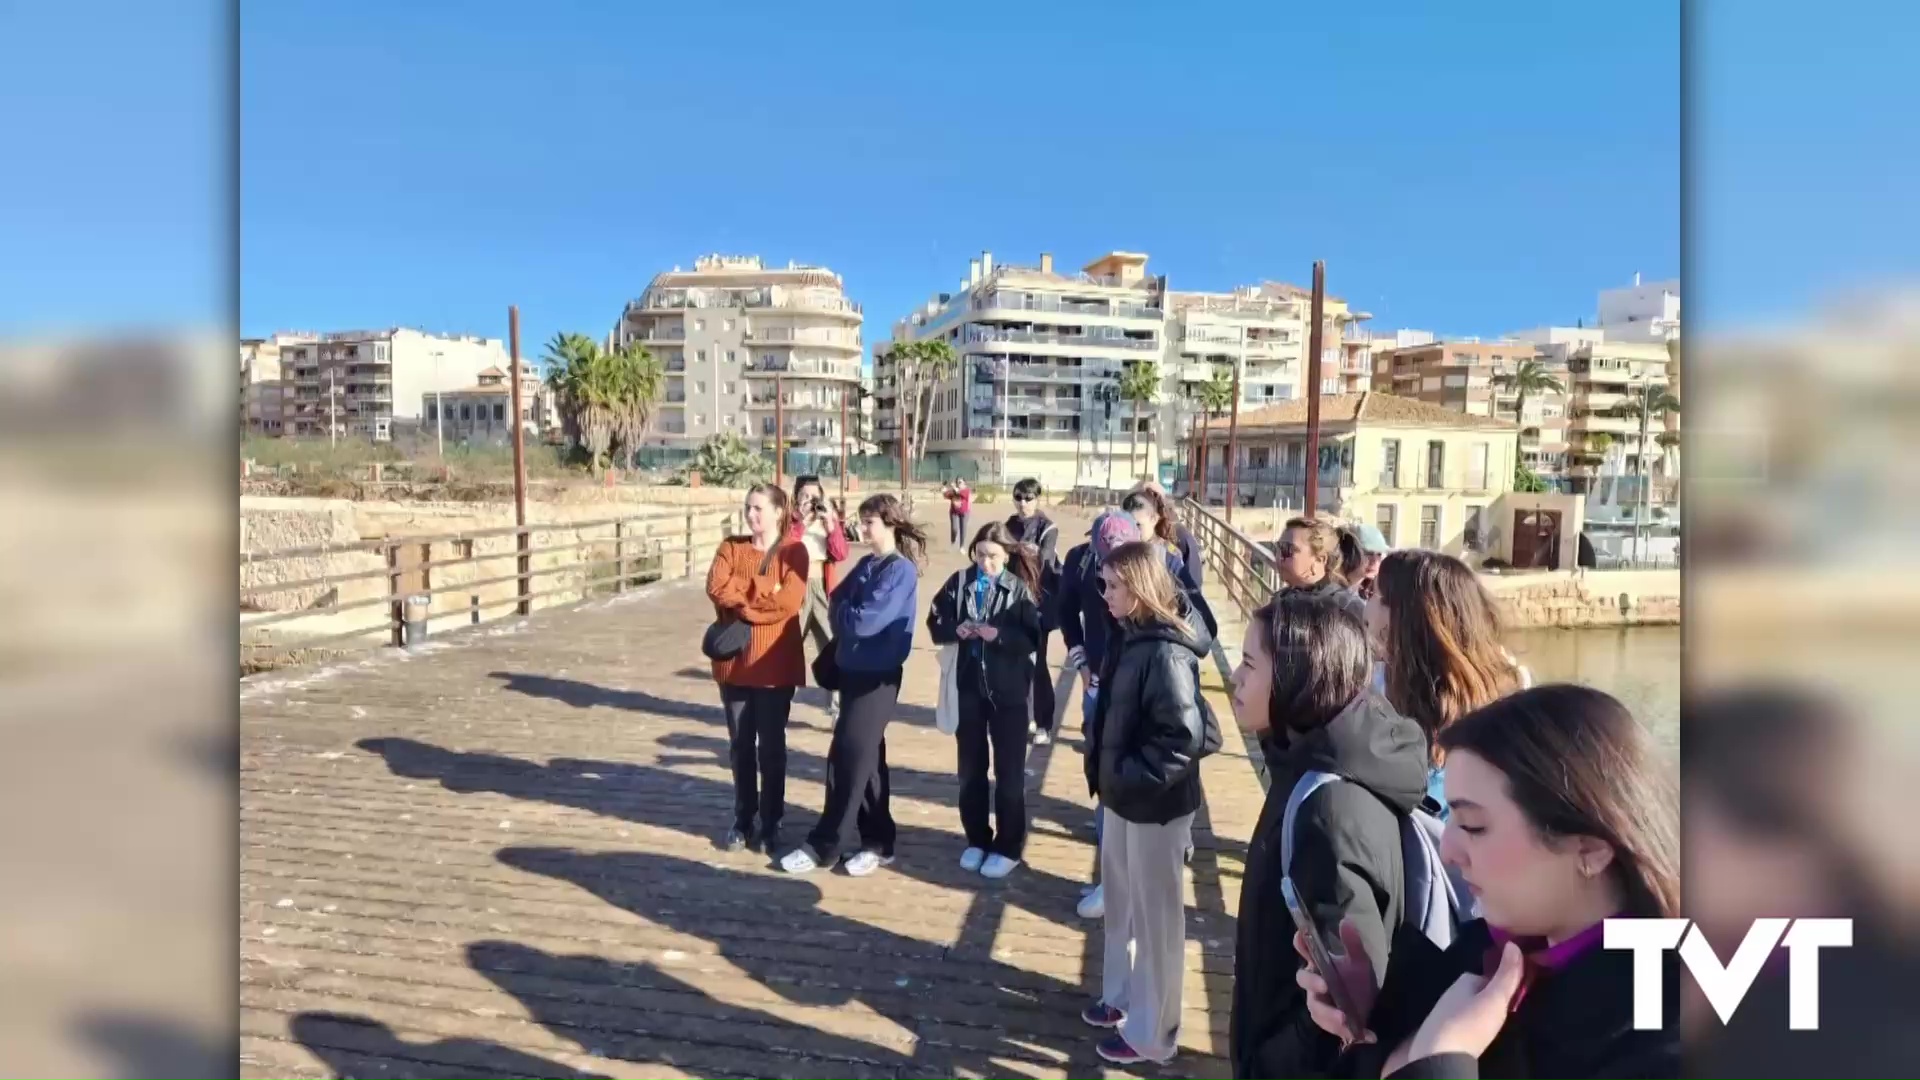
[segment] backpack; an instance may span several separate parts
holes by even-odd
[[[1425,935],[1434,945],[1444,950],[1457,938],[1461,925],[1473,917],[1473,901],[1462,880],[1441,861],[1439,846],[1444,826],[1428,799],[1407,814],[1395,814],[1399,826],[1403,859],[1403,923]],[[1328,784],[1350,780],[1337,774],[1309,770],[1298,780],[1288,798],[1282,825],[1282,873],[1290,876],[1294,824],[1299,809],[1312,794]]]

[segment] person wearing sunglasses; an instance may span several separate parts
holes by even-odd
[[[1289,519],[1273,549],[1277,570],[1286,588],[1332,597],[1365,625],[1365,602],[1350,587],[1341,570],[1347,561],[1342,545],[1358,543],[1350,537],[1346,537],[1331,523],[1321,518],[1301,516]]]

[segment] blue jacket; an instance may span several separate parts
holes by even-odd
[[[1069,551],[1064,562],[1057,596],[1052,598],[1056,623],[1068,648],[1082,647],[1090,673],[1101,672],[1114,624],[1098,582],[1099,567],[1090,542],[1078,545]],[[1218,634],[1217,621],[1198,584],[1177,551],[1168,550],[1167,566],[1184,591],[1189,602],[1202,619],[1210,639]]]
[[[901,667],[910,655],[917,604],[918,571],[913,561],[898,553],[884,557],[864,556],[831,594],[829,619],[834,633],[837,665],[844,671],[885,672]]]

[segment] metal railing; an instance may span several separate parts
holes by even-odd
[[[1210,581],[1217,581],[1243,614],[1249,614],[1268,602],[1281,585],[1276,558],[1268,548],[1227,522],[1224,518],[1189,498],[1178,503],[1179,518],[1199,543]]]
[[[376,642],[402,647],[426,637],[431,624],[456,621],[471,625],[606,594],[617,594],[676,572],[692,578],[720,541],[744,528],[737,508],[696,507],[593,520],[504,527],[265,551],[243,551],[240,555],[243,669],[271,666],[272,659],[323,648],[339,649]],[[353,628],[251,641],[249,635],[270,627],[296,628],[303,619],[312,623],[353,611],[369,616]],[[450,581],[435,578],[462,567],[471,568]],[[465,597],[466,603],[434,603],[434,598]],[[263,603],[277,596],[286,607],[269,608]],[[578,556],[557,562],[554,557],[571,553]],[[409,605],[419,617],[408,620]]]

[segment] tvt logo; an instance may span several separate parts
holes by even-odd
[[[1723,1024],[1728,1022],[1777,945],[1788,951],[1789,1027],[1794,1030],[1816,1030],[1819,1025],[1819,949],[1852,946],[1852,920],[1835,918],[1766,918],[1755,920],[1730,962],[1724,965],[1698,927],[1685,918],[1617,918],[1604,921],[1604,947],[1634,951],[1633,1020],[1636,1029],[1660,1029],[1664,1009],[1661,954],[1674,947]]]

